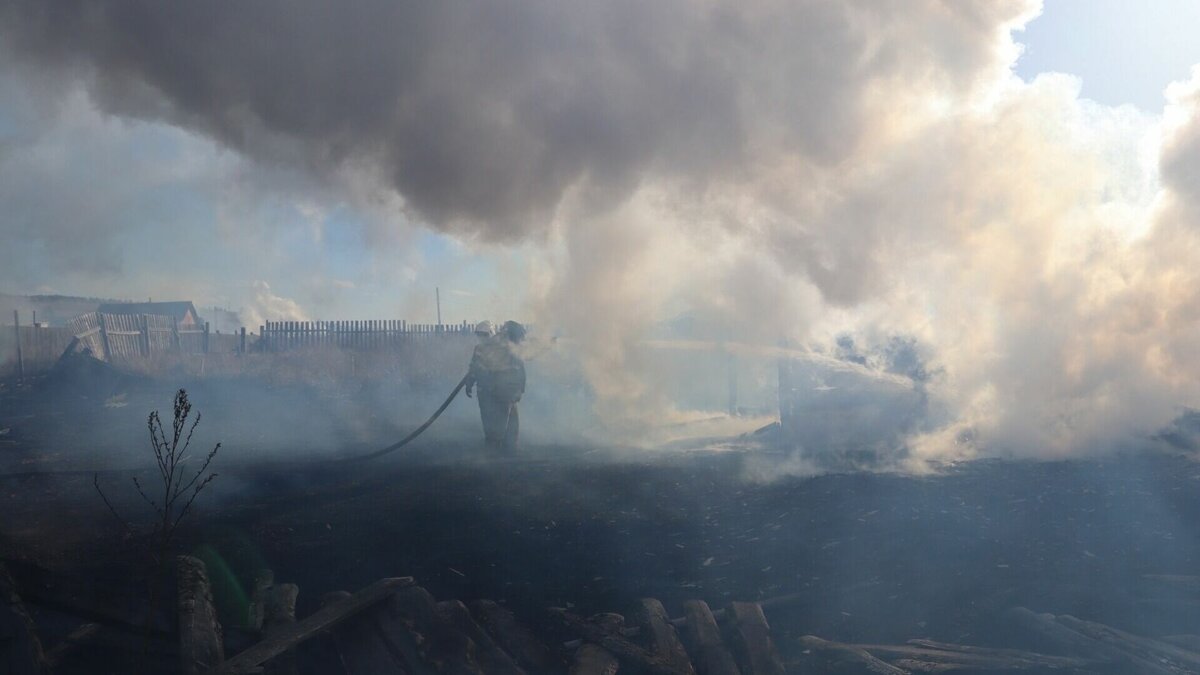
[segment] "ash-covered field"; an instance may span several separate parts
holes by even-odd
[[[899,643],[915,638],[981,645],[1045,649],[1033,636],[1013,630],[1003,614],[1013,606],[1078,617],[1148,636],[1200,634],[1200,584],[1195,583],[1200,555],[1200,467],[1187,457],[1149,454],[1054,462],[988,460],[959,465],[927,476],[866,473],[788,475],[788,454],[742,441],[714,449],[681,446],[658,451],[532,442],[516,458],[487,458],[466,428],[446,430],[381,461],[335,464],[324,459],[371,448],[366,440],[286,462],[279,452],[256,455],[214,411],[196,434],[201,450],[219,438],[226,444],[213,465],[220,475],[181,526],[177,549],[208,561],[218,610],[233,635],[259,569],[271,568],[277,580],[299,585],[298,617],[313,612],[326,592],[361,588],[382,577],[412,576],[438,598],[496,599],[533,623],[552,605],[581,613],[629,611],[641,597],[658,597],[675,616],[685,600],[699,597],[711,605],[789,597],[767,613],[781,651],[789,659],[801,651],[796,639],[806,633],[844,642]],[[136,572],[145,566],[144,529],[125,534],[92,486],[96,476],[118,512],[142,527],[151,520],[129,477],[149,478],[149,457],[136,422],[161,385],[126,385],[122,407],[82,398],[45,405],[36,387],[6,391],[0,419],[0,554],[20,575],[39,568],[85,580],[114,595],[137,593]],[[43,624],[69,629],[70,621],[30,603]],[[127,433],[129,448],[119,453],[110,436]]]

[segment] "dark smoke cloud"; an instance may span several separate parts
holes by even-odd
[[[1027,12],[1026,3],[752,2],[748,3],[539,1],[331,3],[281,0],[246,3],[76,2],[13,2],[0,12],[0,34],[16,59],[77,70],[91,79],[93,97],[109,112],[182,124],[259,160],[303,166],[326,178],[352,167],[398,193],[418,218],[441,229],[503,242],[546,231],[566,193],[576,188],[598,207],[618,200],[650,177],[680,180],[702,191],[709,181],[734,179],[781,151],[821,165],[837,164],[863,139],[871,89],[863,83],[902,80],[969,88],[989,63],[998,26]]]

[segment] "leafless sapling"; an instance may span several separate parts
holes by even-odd
[[[132,478],[136,491],[151,508],[155,516],[154,525],[149,541],[149,553],[154,570],[151,574],[150,587],[150,607],[156,606],[167,573],[176,531],[180,523],[189,512],[196,499],[218,475],[207,470],[222,446],[219,442],[205,455],[196,471],[189,471],[187,465],[192,458],[189,449],[193,434],[201,419],[199,412],[191,419],[192,406],[184,389],[179,389],[174,398],[173,409],[172,433],[168,435],[157,411],[149,413],[147,424],[161,486],[157,490],[143,484],[136,475]],[[94,486],[111,513],[129,530],[129,525],[118,513],[101,488],[98,479],[98,475],[94,475]]]

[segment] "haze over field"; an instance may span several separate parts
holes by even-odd
[[[908,442],[916,458],[952,459],[994,453],[1057,455],[1126,446],[1163,427],[1200,399],[1200,72],[1169,65],[1160,103],[1087,99],[1089,83],[1069,74],[1022,70],[1023,27],[1059,26],[1042,44],[1085,42],[1090,32],[1031,2],[596,2],[528,1],[201,4],[7,1],[0,10],[0,288],[12,292],[65,292],[109,297],[176,296],[241,309],[248,326],[266,319],[391,317],[431,321],[433,288],[440,285],[448,320],[521,317],[548,334],[570,335],[605,417],[634,423],[669,407],[653,361],[637,346],[667,317],[690,316],[701,336],[760,345],[826,345],[848,333],[865,353],[881,354],[899,337],[919,363],[929,414]],[[1200,62],[1171,37],[1195,12],[1185,4],[1160,3],[1152,30],[1129,33],[1131,47]],[[1091,12],[1099,26],[1119,5],[1099,4]],[[1032,43],[1030,58],[1049,58]]]

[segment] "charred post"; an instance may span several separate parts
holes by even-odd
[[[221,629],[213,602],[211,589],[205,564],[199,559],[189,556],[178,556],[176,560],[176,569],[178,594],[177,603],[179,634],[180,662],[182,670],[186,675],[197,675],[219,666],[224,659],[224,653]]]

